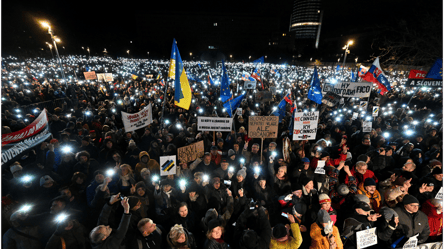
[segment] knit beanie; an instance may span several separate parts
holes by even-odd
[[[405,195],[403,198],[403,202],[402,200],[403,205],[406,205],[415,203],[419,204],[419,202],[417,198],[412,195]]]
[[[241,175],[245,180],[246,176],[246,172],[245,168],[240,169],[237,173],[237,175]]]
[[[376,183],[374,179],[372,178],[366,178],[364,182],[364,187],[367,186],[376,186]]]
[[[325,203],[331,203],[331,200],[327,194],[322,193],[322,194],[319,195],[319,204],[323,205],[321,204]]]
[[[275,239],[279,239],[285,237],[287,234],[287,230],[284,224],[280,223],[276,225],[275,225],[272,231],[272,234]]]
[[[317,214],[317,222],[321,224],[323,223],[327,223],[331,221],[330,215],[328,214],[326,210],[322,209],[320,209]]]

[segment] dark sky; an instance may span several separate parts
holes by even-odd
[[[39,19],[49,20],[55,32],[63,41],[63,45],[75,52],[82,46],[98,51],[102,47],[113,45],[115,50],[124,51],[125,47],[113,38],[117,37],[127,42],[131,40],[136,44],[138,40],[138,27],[145,21],[147,16],[171,13],[184,16],[183,22],[187,21],[186,15],[200,14],[205,13],[219,15],[254,15],[268,17],[275,17],[280,20],[278,32],[286,32],[288,29],[293,0],[257,0],[191,1],[91,1],[49,1],[10,0],[2,2],[2,54],[14,53],[19,45],[24,48],[37,49],[44,47],[49,38],[45,31],[38,24]],[[442,14],[442,1],[384,0],[363,1],[349,0],[327,0],[323,2],[324,16],[321,39],[325,39],[350,35],[355,32],[359,32],[361,28],[382,26],[395,24],[399,19],[407,19],[413,27],[420,18],[433,12]],[[162,33],[150,34],[148,29],[146,32],[154,39],[162,37]],[[190,39],[200,39],[200,37],[190,37]],[[185,50],[189,48],[179,48]]]

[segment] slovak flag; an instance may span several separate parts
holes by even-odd
[[[387,92],[391,90],[390,84],[388,80],[383,73],[379,63],[379,57],[377,57],[373,63],[373,64],[367,72],[362,78],[364,80],[370,82],[376,83],[381,91],[380,94],[382,95]]]
[[[359,71],[358,70],[358,75],[359,77],[363,77],[365,75],[369,68],[367,67],[365,67],[361,65]]]

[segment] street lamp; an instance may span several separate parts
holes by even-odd
[[[54,59],[54,56],[52,50],[52,45],[50,43],[46,42],[46,43],[50,49],[53,59]]]
[[[190,57],[190,62],[192,59],[192,52],[189,53]]]
[[[40,23],[43,27],[48,29],[48,34],[50,34],[51,39],[53,43],[58,59],[58,62],[60,67],[63,79],[65,82],[66,85],[67,83],[65,77],[64,71],[59,54],[57,47],[56,42],[60,42],[60,39],[55,36],[54,37],[54,33],[50,26],[48,22],[41,21]]]
[[[90,51],[89,47],[87,47],[87,51],[89,55],[90,58]]]
[[[149,56],[150,52],[147,52],[148,58],[149,60]]]
[[[127,53],[129,57],[130,50],[127,50]]]
[[[353,44],[353,40],[349,40],[347,43],[342,49],[345,50],[344,60],[343,62],[342,75],[343,80],[344,78],[344,71],[346,60],[347,54],[349,54],[350,53],[349,46]]]

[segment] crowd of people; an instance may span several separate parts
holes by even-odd
[[[408,72],[392,71],[386,74],[394,89],[381,96],[375,87],[368,99],[346,98],[337,106],[319,105],[306,98],[314,67],[268,64],[259,65],[261,74],[255,90],[243,90],[245,75],[258,66],[252,63],[226,63],[233,95],[246,94],[240,106],[242,113],[233,112],[233,126],[231,132],[198,131],[197,117],[230,117],[220,99],[221,66],[202,62],[184,62],[193,96],[189,110],[175,107],[173,83],[167,79],[169,61],[100,57],[68,56],[62,58],[62,69],[55,59],[35,58],[20,59],[13,57],[2,58],[2,135],[23,130],[46,108],[51,137],[27,150],[6,164],[2,162],[2,216],[3,248],[209,248],[313,248],[326,249],[357,248],[359,231],[376,228],[377,244],[367,248],[401,248],[408,241],[416,239],[418,244],[442,241],[442,88],[418,88],[405,85]],[[249,116],[270,116],[287,93],[297,104],[297,112],[320,111],[315,140],[293,140],[291,124],[291,105],[285,105],[285,115],[279,123],[277,138],[249,138]],[[177,161],[177,173],[160,177],[160,157],[177,155],[177,149],[201,141],[204,145],[204,155],[191,162]],[[125,131],[121,112],[136,113],[151,104],[153,122],[143,128],[129,132]],[[350,81],[352,77],[350,70],[338,71],[333,67],[317,67],[321,82]],[[85,80],[83,72],[112,73],[113,81]],[[272,99],[265,102],[258,99],[256,94],[264,91],[273,91]],[[372,121],[371,132],[363,132],[363,121]],[[372,116],[372,106],[380,106],[379,116]],[[367,100],[367,108],[360,107],[360,100]],[[316,171],[319,165],[324,165],[324,172]],[[284,144],[288,137],[292,142],[288,145]]]

